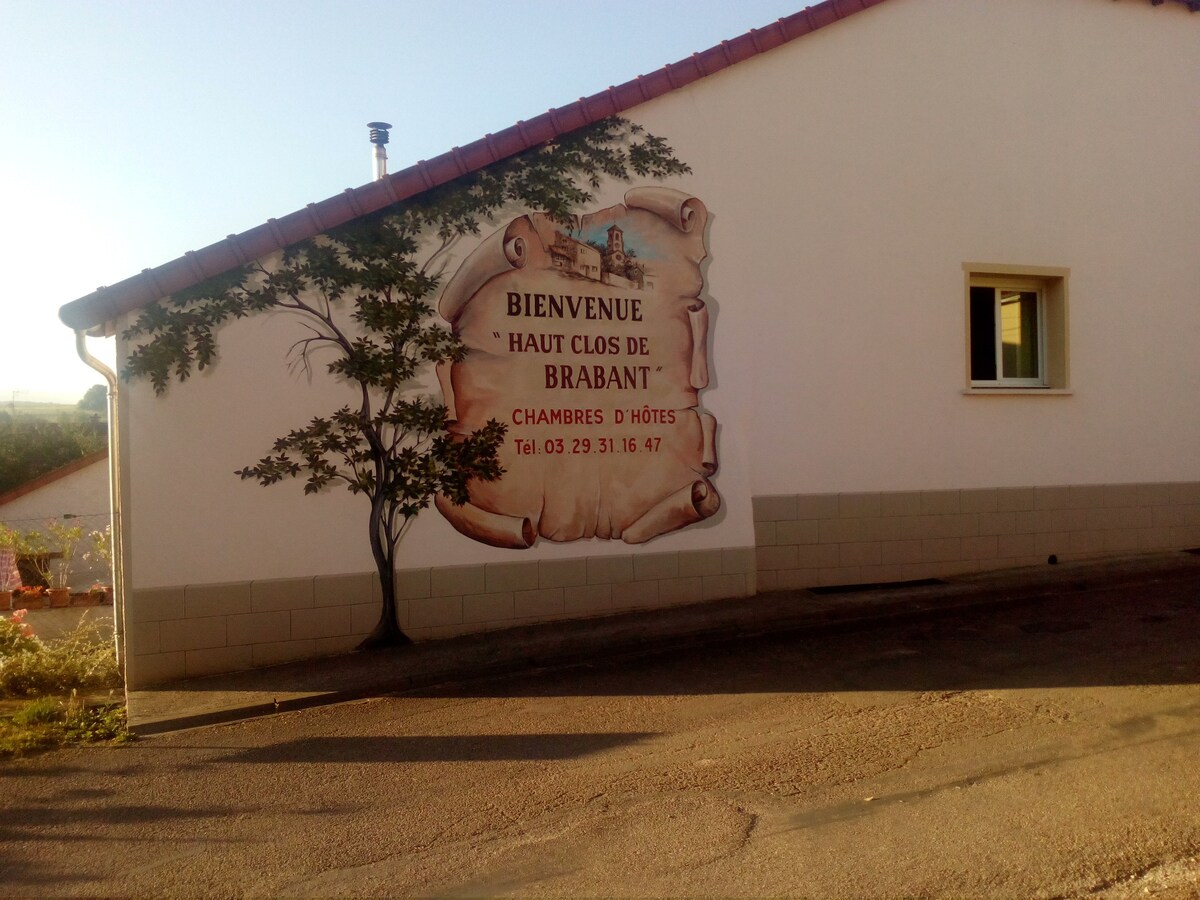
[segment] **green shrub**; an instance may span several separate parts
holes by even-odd
[[[122,686],[111,633],[91,621],[85,614],[73,631],[59,639],[42,642],[23,619],[23,610],[0,619],[0,698],[33,698],[5,717],[0,717],[0,758],[18,756],[71,743],[120,742],[131,740],[123,705],[113,699],[113,690]],[[108,689],[108,701],[89,706],[85,695]]]
[[[105,631],[85,616],[73,631],[61,638],[46,642],[32,638],[33,644],[24,644],[11,653],[0,650],[0,697],[16,697],[65,696],[73,691],[86,692],[114,689],[121,685],[121,676],[117,665],[113,641]]]
[[[41,643],[34,634],[31,626],[24,622],[25,610],[17,610],[9,617],[0,616],[0,659],[19,653],[36,651],[41,648]]]
[[[125,707],[117,702],[98,705],[68,708],[64,721],[65,735],[68,740],[74,742],[95,742],[104,741],[127,742],[133,739],[132,733],[128,731]]]

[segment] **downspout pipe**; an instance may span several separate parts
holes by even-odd
[[[125,640],[125,586],[122,507],[120,485],[120,453],[118,411],[118,380],[115,372],[88,351],[85,331],[76,330],[76,349],[81,360],[104,377],[108,387],[108,450],[111,528],[111,559],[113,582],[113,594],[114,636],[118,667],[124,677],[127,663]]]

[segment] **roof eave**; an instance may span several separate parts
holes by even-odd
[[[576,129],[620,113],[882,3],[887,0],[827,0],[647,74],[528,120],[397,172],[329,198],[217,242],[68,303],[59,309],[60,320],[75,331],[92,331],[160,299],[367,214],[372,213]],[[1200,0],[1179,0],[1194,12],[1200,9]],[[1156,6],[1166,0],[1150,0]]]

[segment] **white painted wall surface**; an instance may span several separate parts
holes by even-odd
[[[714,213],[709,289],[721,304],[716,355],[723,387],[748,400],[745,421],[726,433],[752,447],[754,494],[1189,480],[1200,477],[1200,331],[1194,324],[1200,293],[1200,93],[1200,18],[1181,5],[1083,0],[891,0],[640,108],[637,120],[668,139],[695,171],[694,182]],[[967,261],[1070,267],[1071,397],[963,396],[965,355],[962,264]]]
[[[289,348],[308,333],[293,318],[276,314],[231,323],[220,333],[218,364],[157,398],[148,382],[123,383],[120,397],[131,544],[129,565],[136,588],[374,571],[367,535],[368,501],[337,488],[305,497],[302,479],[265,488],[252,481],[241,481],[233,472],[270,453],[273,439],[356,400],[353,390],[326,377],[315,356],[312,379],[289,363]],[[591,540],[560,544],[540,538],[530,550],[516,551],[487,546],[462,536],[430,505],[404,539],[397,560],[400,568],[625,555],[638,549],[621,541]],[[740,445],[720,443],[721,467],[714,481],[722,495],[722,508],[710,519],[642,545],[649,553],[754,546],[748,461],[740,456]],[[630,185],[608,185],[598,199],[597,208],[619,203]],[[726,410],[717,403],[718,390],[701,391],[701,404],[722,422]],[[473,239],[456,248],[449,272],[479,243]],[[441,396],[432,369],[427,374],[424,391]],[[688,181],[675,181],[673,187],[690,188]],[[118,354],[127,352],[119,340]]]
[[[698,196],[711,212],[706,298],[712,310],[713,383],[701,400],[720,422],[721,469],[715,481],[726,504],[717,518],[647,544],[647,552],[753,545],[750,497],[765,494],[1200,480],[1200,331],[1194,324],[1200,296],[1200,129],[1200,18],[1179,5],[1071,0],[891,0],[884,4],[626,113],[671,144],[695,174],[668,183]],[[146,383],[123,389],[133,584],[142,587],[370,571],[363,500],[340,492],[305,498],[299,483],[263,488],[232,473],[268,453],[273,438],[348,401],[349,395],[318,373],[310,383],[283,363],[288,347],[302,334],[294,323],[259,317],[223,330],[219,365],[156,398]],[[965,335],[962,263],[971,261],[1070,268],[1071,396],[964,396]],[[620,542],[537,543],[530,551],[502,551],[467,540],[430,509],[400,549],[401,567],[625,554],[631,549]],[[596,208],[621,200],[625,185],[608,186]]]

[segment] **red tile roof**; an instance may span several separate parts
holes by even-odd
[[[77,331],[93,329],[152,302],[363,215],[378,210],[578,128],[612,116],[881,3],[886,0],[825,0],[808,8],[652,72],[516,125],[369,183],[334,196],[208,246],[89,294],[60,308],[60,320]],[[1194,12],[1200,10],[1200,0],[1179,0]],[[1152,5],[1162,5],[1166,0],[1151,0]]]

